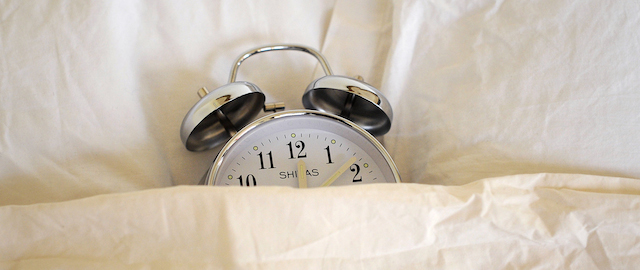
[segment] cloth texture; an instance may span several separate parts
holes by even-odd
[[[100,196],[66,202],[25,206],[0,207],[0,252],[0,267],[34,269],[54,268],[131,269],[470,269],[631,269],[640,264],[640,182],[631,179],[555,174],[535,174],[485,179],[461,186],[439,186],[416,184],[383,184],[302,190],[276,187],[260,188],[185,186]]]
[[[640,143],[640,3],[635,1],[488,1],[384,0],[252,1],[128,1],[34,1],[0,0],[0,268],[211,268],[340,268],[391,269],[395,268],[554,269],[628,269],[640,264],[639,204]],[[184,116],[199,99],[195,92],[204,86],[212,90],[227,83],[234,59],[249,49],[270,44],[301,44],[321,51],[336,75],[359,76],[385,94],[394,110],[390,133],[380,138],[397,165],[403,184],[300,190],[285,188],[216,188],[196,186],[221,149],[189,153],[181,143],[179,130]],[[314,58],[299,52],[288,51],[257,55],[244,62],[236,79],[258,84],[269,102],[284,101],[288,109],[303,109],[301,98],[307,85],[325,73]]]

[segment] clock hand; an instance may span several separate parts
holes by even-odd
[[[307,188],[306,168],[306,165],[302,159],[300,159],[297,165],[298,171],[298,178],[299,188]]]
[[[328,179],[321,185],[321,187],[325,187],[330,185],[340,176],[356,161],[356,157],[352,157],[345,163]]]

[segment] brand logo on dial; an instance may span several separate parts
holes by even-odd
[[[298,176],[298,172],[296,171],[281,171],[280,173],[279,171],[280,179],[297,178]],[[310,169],[306,170],[306,175],[309,176],[319,176],[319,170],[317,169]]]

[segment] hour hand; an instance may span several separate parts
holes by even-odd
[[[335,173],[331,175],[331,177],[324,182],[321,186],[321,187],[325,187],[330,185],[339,177],[356,161],[356,157],[352,157],[338,169]]]
[[[306,165],[302,159],[301,158],[298,162],[297,166],[298,174],[298,178],[299,188],[307,188],[306,169]]]

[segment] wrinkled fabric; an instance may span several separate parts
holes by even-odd
[[[593,174],[638,178],[640,174],[640,105],[639,85],[640,34],[637,30],[640,19],[640,3],[624,1],[614,3],[595,1],[396,1],[394,7],[393,39],[385,69],[385,79],[381,86],[394,106],[396,116],[394,125],[385,140],[406,180],[419,183],[462,184],[483,178],[514,174],[547,172]]]
[[[639,264],[640,121],[640,3],[632,1],[424,1],[420,0],[374,1],[99,1],[34,1],[0,0],[0,268],[106,268],[255,268],[402,269],[447,268],[629,269]],[[195,91],[204,86],[212,90],[227,83],[232,64],[241,53],[259,46],[284,43],[301,44],[321,50],[336,75],[360,76],[384,93],[394,110],[391,132],[380,138],[397,164],[404,184],[297,190],[286,188],[219,188],[184,186],[198,183],[221,147],[200,153],[186,151],[178,135],[183,117],[198,99]],[[302,108],[301,97],[309,82],[325,74],[313,57],[297,52],[276,52],[253,57],[242,64],[237,79],[258,84],[270,102],[285,101],[288,110]]]
[[[303,190],[277,187],[245,188],[186,186],[100,196],[58,203],[0,207],[0,268],[35,269],[51,268],[132,269],[419,269],[630,269],[640,264],[640,182],[630,179],[564,174],[535,174],[486,179],[462,186],[436,186],[416,184],[385,184],[307,189]]]
[[[440,2],[407,0],[403,1],[283,1],[276,2],[198,1],[179,3],[167,1],[103,1],[81,2],[49,1],[30,3],[19,1],[0,1],[0,94],[0,205],[61,201],[102,194],[197,183],[215,157],[217,150],[198,153],[186,151],[179,138],[180,123],[188,110],[197,101],[196,90],[203,86],[213,89],[226,84],[232,63],[240,53],[258,46],[277,43],[301,44],[317,48],[326,56],[335,74],[362,77],[385,94],[394,109],[392,128],[383,140],[398,166],[404,182],[430,184],[460,185],[488,177],[527,173],[574,173],[640,178],[640,116],[638,85],[640,3],[626,1],[611,3],[572,1],[539,1],[526,3],[509,1]],[[308,83],[324,74],[314,58],[297,52],[282,52],[258,55],[244,62],[237,77],[257,84],[266,93],[268,102],[284,101],[289,109],[302,108],[301,97]]]

